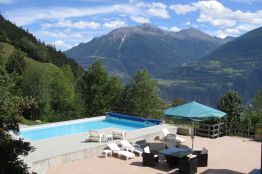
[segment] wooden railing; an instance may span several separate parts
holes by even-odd
[[[221,136],[225,135],[225,129],[226,131],[225,125],[222,121],[221,123],[213,124],[204,124],[202,123],[198,126],[200,127],[196,129],[196,135],[212,138],[217,138]]]

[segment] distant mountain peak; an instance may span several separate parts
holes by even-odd
[[[162,32],[160,33],[165,32],[163,30],[153,25],[148,23],[144,23],[144,24],[136,26],[136,28],[142,29],[143,31],[148,32],[157,32],[155,33],[160,32]]]
[[[137,27],[144,28],[142,29],[153,28],[157,28],[157,27],[149,23],[144,23],[140,25],[135,26]]]
[[[105,36],[111,40],[112,39],[119,39],[124,40],[129,37],[130,37],[131,34],[135,34],[152,35],[167,35],[169,32],[163,30],[153,25],[148,23],[143,23],[145,24],[135,26],[125,27],[118,28],[113,30]]]
[[[212,40],[215,38],[201,31],[194,28],[187,28],[189,29],[184,29],[180,31],[175,33],[175,37],[176,36],[182,39],[193,38],[204,40]]]
[[[192,32],[202,32],[192,27],[189,28],[186,28],[181,30],[181,31]]]

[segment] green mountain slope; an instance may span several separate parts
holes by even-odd
[[[25,97],[33,97],[38,105],[38,107],[23,111],[23,116],[28,119],[33,120],[40,119],[46,121],[54,121],[71,119],[80,117],[82,105],[81,104],[81,99],[79,99],[79,93],[77,85],[83,74],[83,68],[77,64],[74,60],[67,58],[61,51],[57,51],[53,46],[47,45],[36,39],[34,36],[23,29],[18,27],[0,16],[0,66],[4,66],[8,73],[17,73],[18,77],[16,83],[16,90],[14,91],[17,95]]]
[[[262,28],[258,28],[245,34],[234,40],[220,47],[197,62],[188,64],[179,68],[175,68],[159,76],[159,82],[163,96],[171,100],[176,97],[184,98],[188,100],[197,100],[209,104],[216,104],[219,98],[225,91],[232,90],[238,91],[244,98],[245,102],[249,102],[254,95],[257,89],[262,87]]]
[[[66,65],[70,65],[75,76],[75,77],[79,77],[83,73],[83,69],[73,60],[68,58],[60,51],[56,50],[56,48],[50,45],[48,45],[40,41],[36,38],[30,33],[22,28],[17,27],[16,25],[7,20],[2,16],[0,14],[0,42],[4,42],[14,46],[16,49],[20,49],[22,51],[29,57],[37,61],[45,63],[51,63],[60,67],[61,66]]]
[[[101,58],[103,63],[107,68],[109,72],[119,74],[123,77],[128,77],[138,70],[145,68],[154,76],[170,68],[170,67],[179,66],[183,64],[200,58],[224,43],[224,40],[213,37],[194,29],[188,29],[175,33],[162,30],[154,26],[146,24],[134,27],[124,27],[112,31],[106,35],[96,38],[89,42],[84,44],[81,44],[65,52],[67,56],[75,60],[85,68],[92,63],[98,58]]]

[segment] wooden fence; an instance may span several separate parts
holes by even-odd
[[[202,124],[204,123],[199,124],[199,128],[196,128],[196,135],[212,138],[217,138],[221,136],[225,135],[226,132],[224,131],[226,130],[224,122],[220,122],[222,123],[212,124]]]

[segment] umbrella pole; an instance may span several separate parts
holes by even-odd
[[[192,128],[191,133],[192,147],[192,151],[194,147],[194,121],[192,121]]]

